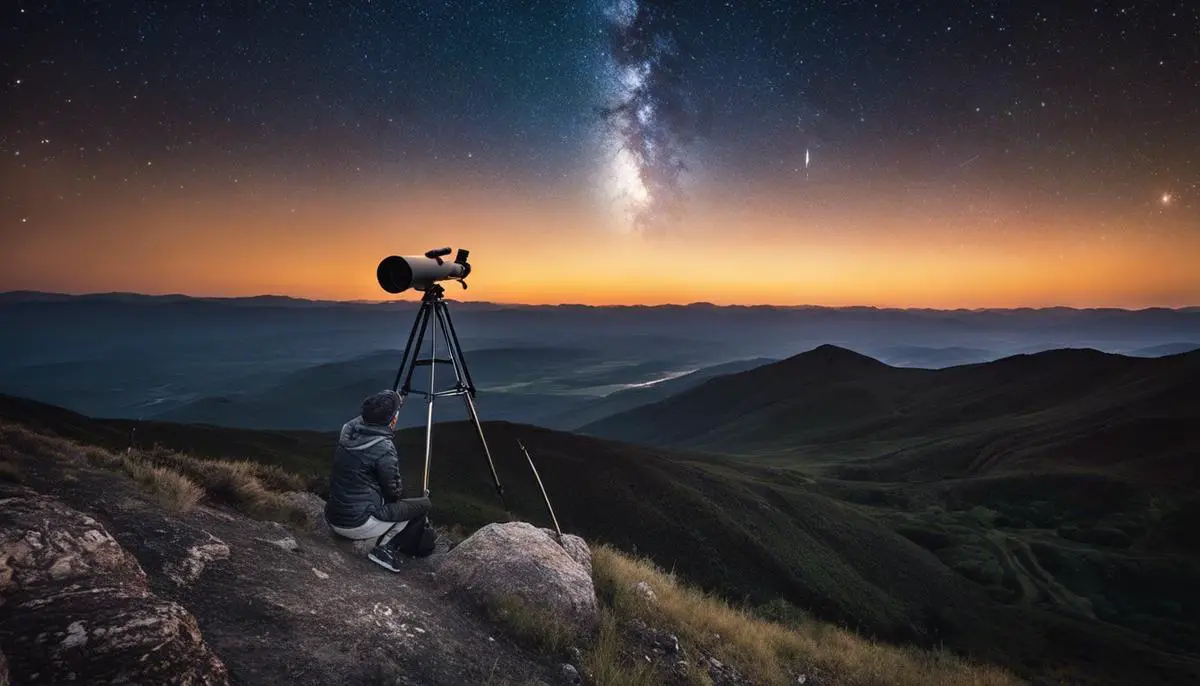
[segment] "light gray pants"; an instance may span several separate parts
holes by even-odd
[[[376,545],[382,546],[406,528],[408,521],[395,522],[383,521],[370,516],[364,524],[349,529],[333,526],[329,527],[336,533],[346,538],[354,540],[363,540],[377,538]]]

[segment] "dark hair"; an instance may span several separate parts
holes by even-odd
[[[370,424],[385,425],[389,423],[393,415],[399,407],[399,396],[395,391],[385,390],[371,395],[363,401],[361,415],[364,422]]]

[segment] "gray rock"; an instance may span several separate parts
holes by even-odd
[[[585,541],[580,537],[568,534],[564,534],[562,538],[561,545],[568,555],[585,569],[588,576],[592,576],[592,560],[590,550]],[[551,529],[543,528],[541,530],[557,542],[558,539],[557,532]]]
[[[573,685],[577,685],[582,683],[580,675],[578,671],[573,665],[566,663],[561,665],[560,670],[563,676],[563,680],[565,684]]]
[[[637,594],[643,597],[648,601],[652,602],[656,602],[656,594],[646,581],[640,581],[635,584],[632,590]]]
[[[525,522],[492,523],[480,529],[441,557],[437,570],[438,580],[458,590],[477,603],[497,610],[515,604],[546,620],[558,624],[559,628],[576,637],[590,635],[598,628],[599,616],[596,595],[589,569],[572,557],[555,539],[554,535]],[[587,547],[585,542],[574,536],[564,536],[579,542],[566,545]]]
[[[312,523],[314,532],[328,534],[332,533],[324,517],[325,500],[312,492],[292,491],[281,494],[294,507],[304,512]]]
[[[176,603],[165,601],[151,592],[143,569],[97,521],[46,496],[10,497],[0,502],[0,604],[5,608],[0,624],[0,647],[8,657],[8,678],[20,683],[61,683],[83,680],[94,683],[229,684],[226,667],[205,644],[193,615]]]
[[[209,533],[209,540],[190,546],[183,557],[175,561],[168,562],[163,565],[163,572],[178,585],[185,586],[195,582],[208,564],[215,561],[228,559],[230,555],[229,546]]]
[[[295,538],[288,536],[280,539],[257,539],[267,543],[268,543],[284,550],[293,552],[299,549],[299,545]]]

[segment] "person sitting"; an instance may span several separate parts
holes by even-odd
[[[414,537],[420,538],[428,526],[426,515],[432,507],[427,493],[415,498],[405,498],[397,453],[393,438],[403,400],[396,391],[386,390],[369,396],[362,403],[361,414],[342,426],[334,453],[330,479],[330,493],[325,508],[326,521],[335,534],[353,540],[376,539],[376,546],[367,554],[370,560],[394,572],[400,571],[400,555],[412,546]]]

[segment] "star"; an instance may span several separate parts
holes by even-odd
[[[1161,195],[1160,202],[1163,206],[1170,206],[1174,199],[1173,194],[1169,192],[1165,192]]]

